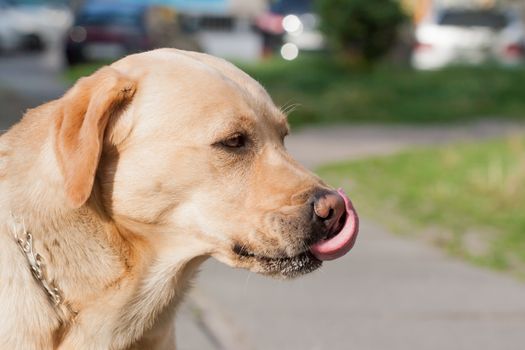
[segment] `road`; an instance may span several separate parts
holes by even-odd
[[[286,282],[272,280],[244,271],[231,269],[211,260],[204,265],[193,290],[178,316],[177,330],[179,350],[226,349],[230,350],[271,349],[292,350],[305,349],[362,350],[449,349],[471,350],[494,349],[522,350],[525,340],[525,285],[507,276],[481,269],[453,259],[425,243],[406,239],[390,234],[378,224],[364,220],[358,242],[354,250],[344,258],[327,264],[319,271],[298,280]],[[369,126],[304,129],[289,138],[287,144],[292,154],[311,168],[328,161],[394,153],[408,147],[420,147],[465,140],[493,137],[524,130],[522,125],[487,121],[468,125],[440,127],[397,127]],[[59,96],[66,87],[60,76],[60,62],[58,56],[0,57],[0,85],[23,96],[3,101],[2,112],[14,101],[25,107]],[[8,116],[2,115],[2,129],[12,124],[21,114],[13,113]]]

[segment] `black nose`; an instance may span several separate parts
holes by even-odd
[[[334,235],[338,233],[344,222],[344,216],[346,212],[345,203],[342,197],[335,191],[322,190],[318,192],[314,195],[313,210],[314,220],[322,224],[329,235]]]

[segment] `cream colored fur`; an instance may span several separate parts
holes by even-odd
[[[269,256],[280,250],[293,255],[304,248],[293,236],[302,226],[283,223],[283,216],[292,221],[305,206],[307,194],[324,183],[293,161],[285,151],[282,140],[287,130],[285,118],[260,85],[229,63],[206,55],[169,49],[163,49],[127,57],[78,84],[64,97],[29,111],[20,122],[0,138],[0,350],[71,350],[174,349],[174,314],[198,266],[210,256],[233,266],[264,273],[261,266],[239,259],[230,249],[237,241]],[[49,277],[62,291],[65,303],[56,309],[31,274],[27,261],[13,238],[12,225],[22,221],[34,237],[36,251],[43,256]],[[254,150],[241,156],[221,151],[213,144],[240,130],[253,136]],[[59,132],[72,117],[72,131]],[[87,118],[96,118],[89,127]],[[83,147],[82,156],[74,153]]]

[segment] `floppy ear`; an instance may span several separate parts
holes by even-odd
[[[136,87],[136,83],[111,67],[103,67],[92,75],[81,79],[61,99],[60,112],[56,120],[55,147],[58,161],[64,180],[66,197],[70,205],[75,208],[82,206],[90,196],[101,153],[105,128],[110,117],[121,111],[133,97]]]

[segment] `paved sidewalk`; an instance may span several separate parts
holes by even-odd
[[[234,270],[212,261],[204,266],[196,287],[199,293],[205,293],[222,307],[222,317],[235,320],[236,331],[251,341],[244,349],[315,350],[345,350],[350,349],[373,350],[441,350],[445,349],[464,350],[521,350],[525,343],[525,285],[503,275],[474,267],[453,259],[419,241],[407,240],[391,235],[375,224],[365,221],[362,226],[361,235],[354,250],[341,260],[326,263],[321,270],[298,280],[284,282],[276,281],[243,271]],[[179,344],[184,348],[185,336],[179,332]]]
[[[518,350],[525,346],[525,285],[507,276],[474,267],[463,262],[455,260],[423,242],[408,240],[389,234],[381,227],[365,220],[356,246],[350,254],[341,260],[326,263],[321,271],[294,281],[282,282],[269,279],[244,271],[230,269],[212,260],[204,265],[195,290],[201,297],[189,299],[193,306],[216,321],[208,327],[218,341],[208,349],[344,350],[349,349],[378,350],[442,349],[467,350],[500,349]],[[489,121],[454,127],[383,127],[379,126],[337,127],[304,130],[289,138],[287,145],[296,158],[311,167],[330,161],[393,153],[408,147],[432,145],[465,140],[490,138],[525,131],[524,125]],[[188,337],[179,329],[179,344],[185,350]],[[216,327],[217,320],[224,320],[230,328]],[[211,300],[217,307],[209,308]],[[200,306],[204,294],[206,302]]]
[[[0,86],[4,86],[35,103],[33,106],[55,99],[62,95],[67,88],[68,84],[62,75],[63,65],[62,49],[58,47],[41,53],[17,54],[4,56],[0,56]],[[53,45],[60,45],[57,42]]]
[[[425,147],[457,142],[466,142],[492,138],[514,133],[525,132],[525,124],[495,118],[486,120],[454,125],[424,125],[418,126],[396,125],[345,125],[322,127],[314,127],[306,128],[289,136],[286,141],[286,146],[294,157],[308,167],[313,168],[330,162],[374,156],[392,154],[411,147]]]

